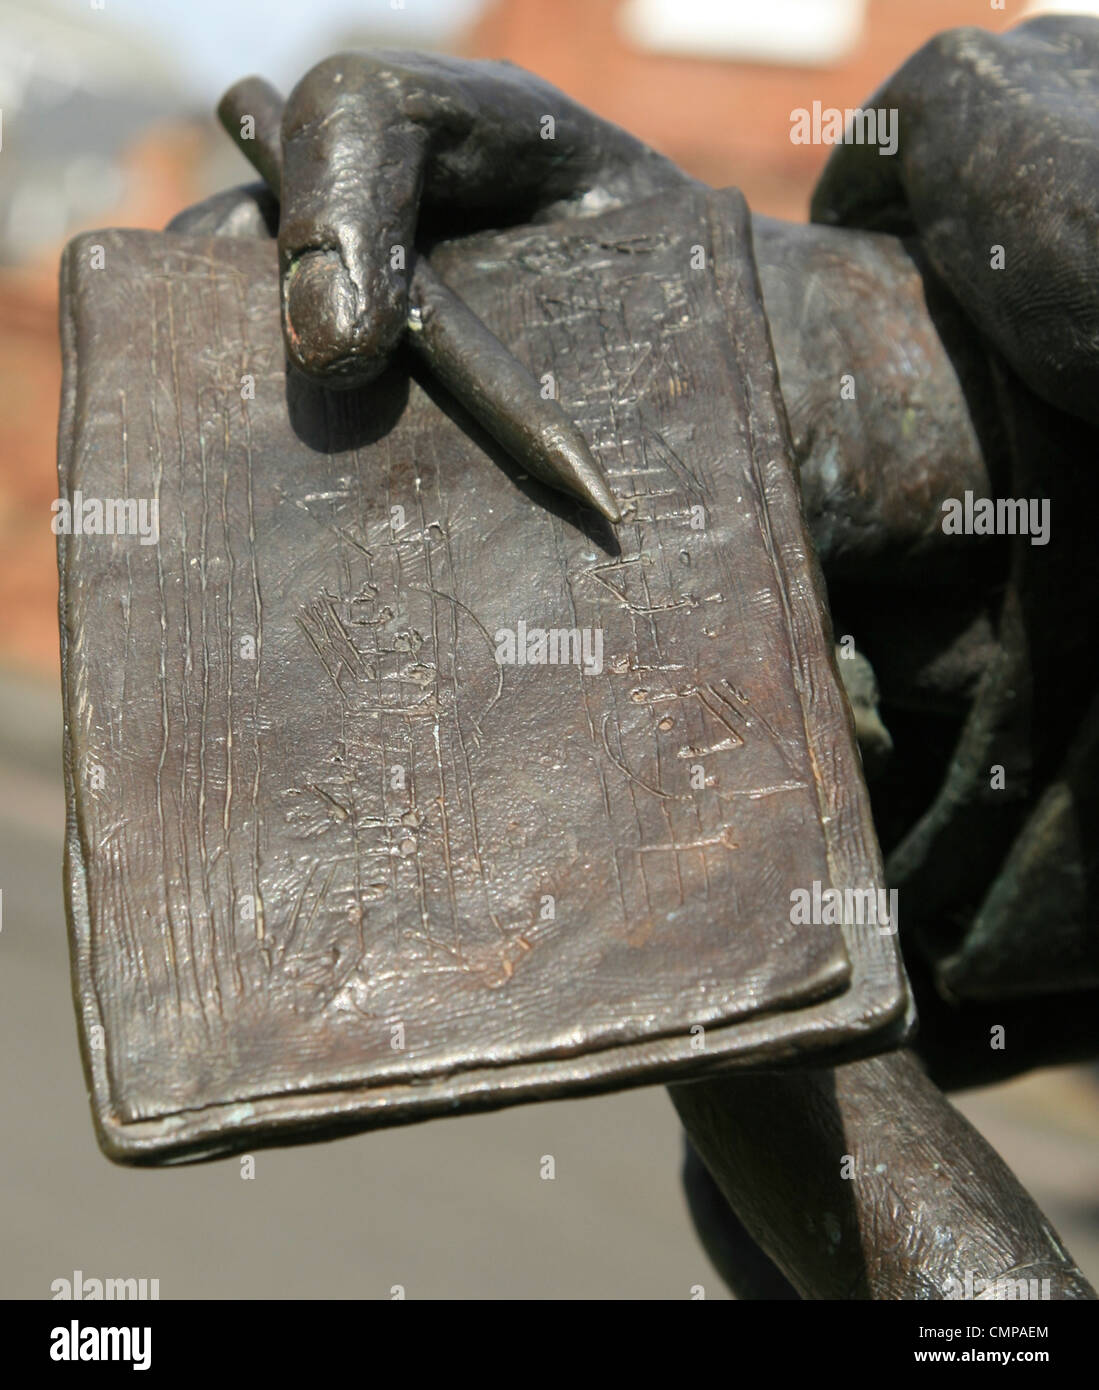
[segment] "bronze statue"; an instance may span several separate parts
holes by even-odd
[[[836,148],[805,228],[747,216],[739,194],[706,190],[635,140],[514,67],[389,53],[336,56],[311,71],[286,102],[254,78],[226,94],[221,118],[267,180],[183,212],[165,234],[91,233],[66,252],[63,490],[150,487],[160,508],[158,545],[66,535],[61,545],[74,974],[100,1139],[114,1158],[152,1163],[534,1097],[666,1079],[691,1141],[685,1174],[696,1224],[715,1262],[740,1297],[946,1298],[1046,1279],[1051,1298],[1095,1297],[1030,1197],[938,1089],[1093,1053],[1099,943],[1090,909],[1094,681],[1087,660],[1096,562],[1082,525],[1093,495],[1099,24],[1045,19],[998,37],[962,30],[929,43],[872,100],[902,113],[897,158],[854,143]],[[898,913],[796,917],[790,899],[854,890]],[[1041,502],[1006,538],[983,535],[974,498]],[[897,925],[921,1025],[913,1038]],[[140,371],[154,383],[151,402],[126,394]],[[853,751],[858,728],[870,800]]]

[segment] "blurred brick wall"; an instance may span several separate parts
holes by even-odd
[[[57,316],[54,277],[44,272],[32,274],[7,268],[0,275],[0,378],[4,383],[4,399],[0,419],[0,655],[5,664],[48,670],[57,663],[56,576],[49,504],[57,494],[56,477],[49,466],[54,450],[60,383],[57,341]]]
[[[984,0],[869,0],[862,40],[849,60],[837,67],[808,69],[663,56],[630,48],[614,20],[619,0],[492,0],[460,46],[467,56],[503,57],[538,72],[581,102],[652,143],[691,172],[715,185],[738,184],[754,209],[797,220],[805,219],[809,193],[829,149],[789,143],[790,110],[816,100],[839,107],[857,106],[932,33],[965,23],[1003,29],[1017,19],[1024,0],[1007,0],[1004,13]],[[56,495],[55,446],[60,377],[56,322],[56,265],[60,247],[44,247],[34,266],[0,269],[0,370],[5,387],[0,429],[0,664],[50,673],[57,669],[55,540],[49,527],[51,502]],[[129,152],[126,200],[98,220],[103,225],[159,227],[201,193],[195,175],[202,143],[192,128],[163,127],[151,132]]]
[[[50,503],[57,497],[56,440],[61,378],[57,316],[57,269],[61,246],[43,246],[33,265],[0,267],[0,379],[5,385],[0,411],[0,665],[26,671],[49,673],[58,671],[56,539],[50,528]],[[126,194],[122,203],[99,219],[99,224],[161,228],[177,210],[196,198],[194,172],[203,142],[192,128],[163,127],[149,133],[130,150],[125,161]]]
[[[931,35],[954,26],[973,25],[998,30],[1017,22],[1025,0],[1005,0],[1005,10],[993,10],[988,0],[869,0],[861,42],[846,62],[831,68],[782,67],[661,55],[631,47],[621,34],[615,15],[622,0],[493,0],[466,39],[462,50],[469,56],[504,58],[533,70],[588,107],[651,143],[692,174],[715,186],[738,185],[754,209],[791,220],[805,221],[811,189],[830,148],[789,143],[791,109],[817,101],[840,108],[857,107]]]

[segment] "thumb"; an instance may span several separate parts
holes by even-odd
[[[283,112],[281,217],[278,237],[284,338],[291,360],[303,371],[331,386],[357,386],[371,380],[383,369],[406,325],[408,282],[427,144],[424,129],[396,114],[384,88],[359,78],[354,58],[343,55],[320,64],[294,89]]]

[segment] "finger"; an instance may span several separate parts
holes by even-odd
[[[331,385],[354,385],[370,380],[381,370],[404,329],[407,313],[406,267],[413,245],[426,145],[425,131],[394,111],[392,96],[382,85],[357,80],[353,66],[332,60],[313,70],[291,95],[283,116],[283,181],[279,241],[284,336],[288,352],[296,366]]]
[[[1092,19],[1039,19],[1001,36],[967,28],[943,34],[919,51],[866,105],[899,114],[899,147],[891,158],[871,144],[837,145],[813,197],[812,216],[815,221],[903,233],[917,230],[932,263],[978,329],[996,345],[1028,385],[1058,408],[1099,422],[1099,24]]]
[[[273,238],[277,233],[278,205],[274,195],[266,183],[256,183],[223,191],[177,213],[166,226],[167,232],[245,238]]]
[[[218,104],[217,115],[223,127],[255,169],[264,179],[276,199],[280,196],[282,165],[280,134],[284,104],[281,94],[264,78],[255,75],[239,80],[228,89]]]
[[[542,480],[585,501],[613,523],[622,519],[602,470],[580,432],[555,400],[543,400],[536,382],[464,303],[436,278],[425,261],[418,259],[408,288],[411,299],[409,326],[416,327],[410,342],[457,397],[520,464]],[[217,108],[222,123],[276,194],[282,189],[282,156],[276,133],[281,120],[281,97],[265,80],[253,76],[230,87]]]
[[[379,372],[405,327],[409,270],[421,203],[434,213],[457,210],[499,223],[565,204],[578,208],[596,191],[601,206],[656,188],[661,180],[682,179],[668,163],[623,132],[593,117],[549,86],[509,65],[434,59],[412,54],[339,55],[315,67],[291,94],[283,118],[283,190],[280,232],[284,327],[290,357],[303,369],[334,384],[363,382]]]

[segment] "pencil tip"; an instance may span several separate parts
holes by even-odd
[[[575,470],[571,479],[572,490],[612,524],[619,524],[622,520],[622,512],[598,471],[593,459],[590,467]]]
[[[600,513],[612,525],[623,519],[599,462],[592,453],[582,433],[556,399],[543,399],[538,383],[458,296],[441,283],[423,258],[416,259],[410,302],[408,345],[427,362],[458,399],[522,467],[548,485],[576,497]]]
[[[616,525],[622,522],[622,514],[620,509],[608,493],[605,498],[594,497],[590,499],[595,509],[610,522]]]
[[[622,521],[622,513],[610,490],[602,469],[579,430],[558,408],[552,426],[543,433],[542,463],[544,472],[548,471],[556,483],[584,501],[613,525]]]

